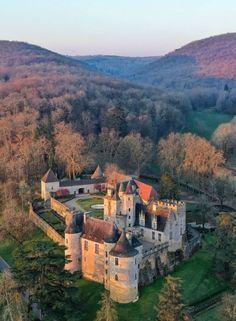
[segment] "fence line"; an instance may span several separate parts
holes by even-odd
[[[65,241],[63,237],[52,227],[41,218],[39,216],[36,212],[35,213],[31,204],[30,206],[29,217],[34,224],[36,225],[46,233],[49,238],[56,242],[60,245],[65,245]]]

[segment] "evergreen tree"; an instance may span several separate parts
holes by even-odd
[[[158,305],[156,306],[157,314],[157,321],[180,321],[184,320],[183,309],[183,305],[181,302],[181,280],[178,278],[176,278],[169,276],[167,277],[166,278],[166,282],[161,292],[160,292]]]
[[[221,212],[218,218],[218,225],[216,231],[215,254],[215,265],[217,272],[222,274],[226,279],[231,279],[236,272],[236,258],[235,254],[236,242],[236,213],[227,213]]]
[[[102,296],[100,303],[101,307],[97,314],[95,321],[116,321],[118,320],[118,316],[115,304],[110,297],[110,295],[108,291],[105,291]]]
[[[74,302],[74,298],[76,293],[75,283],[79,275],[76,273],[72,274],[64,270],[65,261],[64,254],[64,248],[58,246],[52,242],[47,240],[26,242],[15,252],[16,260],[16,267],[12,270],[16,280],[21,287],[21,292],[27,292],[30,294],[29,299],[29,310],[32,303],[37,303],[39,308],[41,308],[44,316],[44,320],[70,321],[79,319],[78,302]]]

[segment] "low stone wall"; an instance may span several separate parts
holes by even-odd
[[[61,216],[64,218],[65,218],[67,213],[72,211],[70,209],[70,208],[64,204],[52,197],[50,199],[50,207]]]
[[[63,237],[52,227],[41,218],[39,216],[36,212],[35,213],[31,204],[30,206],[29,217],[32,222],[41,229],[45,232],[48,237],[60,245],[65,245],[65,241]]]

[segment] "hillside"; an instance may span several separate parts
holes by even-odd
[[[87,67],[92,68],[90,69],[103,74],[113,76],[120,79],[131,80],[134,74],[139,70],[146,66],[150,63],[156,61],[157,57],[134,57],[114,56],[98,55],[93,56],[80,56],[72,57],[79,61]]]
[[[131,69],[128,66],[126,70],[126,61],[120,58],[122,72],[107,68],[108,64],[105,57],[99,61],[99,64],[94,62],[97,58],[86,60],[86,63],[92,66],[98,71],[135,82],[140,84],[156,86],[173,90],[182,90],[191,89],[197,87],[203,88],[220,89],[224,88],[226,83],[232,87],[236,87],[236,33],[230,33],[192,42],[181,48],[162,57],[158,57],[153,61],[154,57],[151,57],[151,61],[144,63],[142,58],[135,58],[136,62]],[[138,59],[143,63],[136,63]],[[111,57],[108,62],[111,64]]]
[[[20,113],[35,113],[32,118],[37,118],[38,123],[42,122],[45,116],[50,116],[54,124],[63,121],[71,123],[74,129],[85,135],[98,134],[103,127],[114,129],[115,115],[121,113],[125,123],[125,134],[136,129],[145,135],[155,137],[166,134],[171,130],[177,130],[183,126],[185,117],[183,111],[189,108],[189,102],[182,97],[170,95],[160,90],[153,90],[119,81],[96,73],[75,59],[58,54],[37,46],[20,42],[0,41],[0,118],[11,117]],[[177,121],[171,122],[174,114]],[[157,128],[155,134],[151,126]],[[166,117],[162,116],[164,112]]]

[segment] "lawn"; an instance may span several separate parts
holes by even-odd
[[[63,236],[64,236],[65,227],[65,223],[63,219],[59,216],[54,213],[55,212],[50,211],[46,211],[44,212],[39,214],[42,219],[43,219],[50,225],[59,233]]]
[[[103,218],[103,209],[93,209],[92,210],[91,205],[99,204],[103,204],[103,198],[96,197],[92,197],[92,198],[85,199],[81,199],[77,200],[78,205],[80,206],[86,211],[90,212],[90,215],[97,218]]]
[[[195,318],[196,321],[220,321],[222,320],[221,313],[221,306],[219,305],[216,306],[210,309],[204,311],[197,315]]]
[[[232,119],[232,115],[209,111],[192,111],[188,113],[186,121],[186,126],[183,131],[193,133],[198,135],[207,139],[210,139],[213,133],[218,126],[222,123],[226,123],[231,121]]]
[[[17,245],[17,244],[15,241],[7,239],[0,241],[0,255],[10,266],[14,266],[14,257],[13,252],[15,249]],[[32,233],[28,236],[28,240],[32,241],[37,240],[44,240],[49,238],[38,228],[35,228]]]
[[[227,288],[227,284],[223,280],[216,276],[212,269],[213,254],[211,250],[212,242],[214,242],[211,236],[207,236],[203,248],[196,253],[192,258],[178,266],[172,274],[176,277],[180,277],[183,281],[183,298],[185,304],[194,304]],[[159,278],[152,284],[139,290],[140,297],[138,302],[124,305],[118,305],[119,320],[126,321],[140,321],[144,320],[148,321],[155,320],[155,316],[154,305],[156,304],[158,295],[163,285],[163,278]],[[81,280],[83,296],[83,308],[85,313],[83,319],[85,321],[90,321],[94,320],[96,308],[97,308],[97,301],[102,290],[102,286],[98,284],[92,283],[87,281]]]

